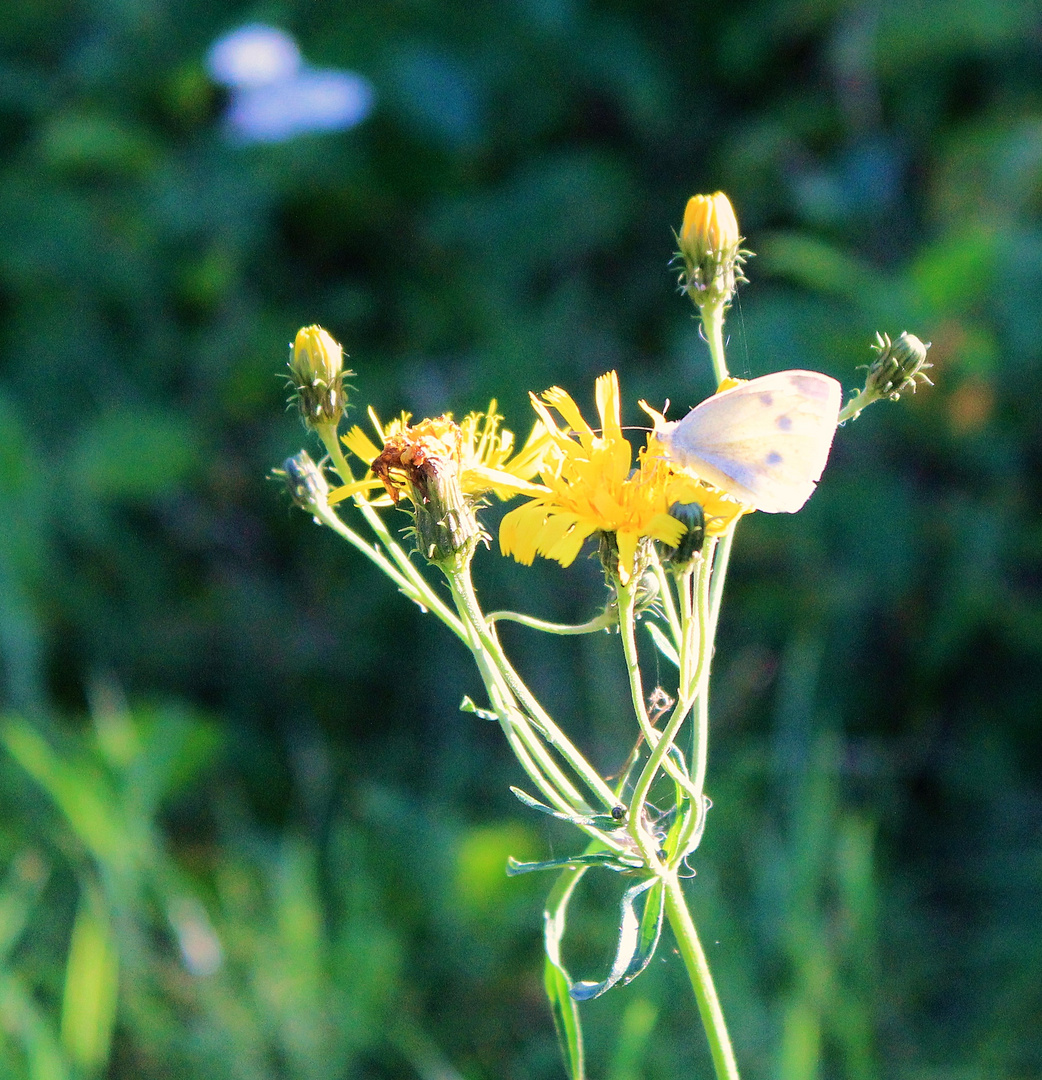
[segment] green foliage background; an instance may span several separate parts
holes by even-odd
[[[1035,0],[747,0],[665,5],[626,0],[365,0],[362,4],[6,0],[0,11],[0,698],[5,714],[0,780],[0,1072],[30,1079],[558,1078],[562,1073],[540,983],[541,882],[503,877],[506,855],[539,857],[576,841],[530,818],[507,792],[519,776],[496,729],[456,709],[478,686],[464,654],[333,537],[311,527],[264,474],[305,441],[277,377],[297,326],[323,323],[350,351],[357,399],[386,416],[483,408],[494,395],[514,430],[528,430],[527,390],[561,384],[589,408],[595,375],[617,367],[634,424],[638,396],[683,410],[711,389],[706,353],[666,264],[687,195],[726,189],[757,257],[729,324],[731,365],[740,376],[808,365],[856,386],[875,330],[932,338],[937,388],[872,410],[840,432],[824,484],[799,517],[750,518],[740,532],[716,661],[709,824],[690,892],[747,1080],[1015,1080],[1042,1075],[1042,667],[1042,354],[1042,29]],[[220,137],[221,100],[202,63],[215,36],[254,18],[294,31],[311,63],[356,68],[376,84],[376,113],[353,132],[236,148]],[[626,1080],[708,1075],[709,1064],[681,967],[668,948],[643,978],[588,1007],[593,1075]],[[606,636],[560,643],[505,629],[527,676],[605,771],[617,766],[631,741],[617,643]],[[589,618],[602,599],[594,564],[524,570],[487,553],[476,571],[490,602],[562,620]],[[573,928],[572,969],[593,976],[607,964],[618,897],[593,887]]]

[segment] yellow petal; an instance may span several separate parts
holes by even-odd
[[[593,440],[593,433],[583,418],[573,399],[562,389],[558,387],[552,387],[542,395],[542,399],[557,410],[565,420],[569,427],[579,435],[580,440],[585,447]]]
[[[537,537],[545,516],[545,511],[537,504],[530,503],[510,511],[502,520],[500,527],[500,547],[503,554],[511,556],[517,561],[525,565],[531,565],[537,553]]]
[[[373,476],[365,479],[341,486],[331,491],[328,500],[330,504],[334,505],[344,500],[377,488],[383,489],[384,484]],[[385,493],[380,498],[366,500],[371,506],[388,506],[393,505],[393,500]]]
[[[578,519],[574,513],[564,512],[555,512],[546,518],[540,529],[537,542],[538,551],[548,557],[556,557],[549,553],[575,525]]]
[[[380,451],[359,426],[355,425],[346,434],[342,436],[341,440],[348,450],[369,466],[380,454]]]
[[[658,515],[651,520],[646,527],[646,534],[672,547],[676,546],[687,530],[686,526],[682,522],[666,513]]]
[[[556,560],[564,567],[570,566],[581,550],[587,538],[596,530],[590,523],[574,521],[572,528],[564,533],[551,545],[545,551],[546,557]]]
[[[506,499],[518,494],[528,495],[534,497],[549,494],[549,489],[542,485],[534,484],[519,478],[509,472],[480,465],[470,465],[464,474],[464,490],[473,493],[491,490],[501,498]]]
[[[595,399],[599,416],[601,417],[603,438],[609,441],[622,439],[621,424],[620,393],[617,373],[612,371],[597,378],[595,385]]]
[[[632,575],[637,547],[640,537],[639,533],[628,531],[617,531],[616,537],[619,554],[619,576],[623,584],[627,584]]]

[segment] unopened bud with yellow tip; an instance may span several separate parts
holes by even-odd
[[[736,215],[728,197],[722,191],[711,195],[696,195],[690,198],[686,206],[681,232],[677,234],[678,252],[685,265],[680,279],[682,288],[699,308],[728,303],[735,290],[737,282],[746,280],[741,273],[741,266],[745,253],[740,249],[741,239]]]
[[[925,360],[931,343],[924,343],[915,335],[904,332],[893,342],[887,334],[877,333],[872,348],[877,355],[868,368],[864,389],[856,394],[840,413],[839,423],[857,417],[864,408],[876,401],[885,399],[896,401],[907,391],[915,392],[918,383],[934,385],[925,372],[933,366]]]
[[[325,425],[336,425],[342,416],[346,401],[344,378],[354,373],[344,369],[342,348],[327,331],[316,324],[299,330],[292,345],[289,364],[295,399],[305,426],[313,428]]]

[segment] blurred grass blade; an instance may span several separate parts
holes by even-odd
[[[114,807],[114,793],[99,772],[85,760],[72,762],[62,759],[30,724],[21,719],[11,718],[3,726],[0,737],[10,753],[26,772],[44,789],[67,819],[71,827],[97,859],[110,867],[121,870],[125,868],[134,849]]]
[[[641,1063],[658,1017],[658,1008],[646,998],[635,998],[629,1002],[622,1016],[616,1048],[611,1067],[607,1075],[607,1080],[639,1080],[643,1074]]]
[[[789,1001],[784,1012],[780,1051],[780,1060],[777,1075],[792,1080],[817,1080],[820,1074],[822,1044],[821,1013],[818,1005],[806,996],[799,996]]]
[[[4,962],[20,940],[39,895],[49,876],[49,868],[39,853],[31,848],[20,853],[12,860],[0,892],[0,963]]]
[[[571,996],[577,1000],[590,1000],[603,994],[617,984],[625,985],[644,970],[653,955],[660,936],[664,909],[664,892],[661,881],[655,878],[650,878],[626,890],[620,906],[621,917],[617,953],[611,969],[605,980],[599,983],[584,981],[572,985]],[[646,893],[642,915],[639,919],[635,909],[636,901]]]
[[[757,251],[763,264],[773,276],[788,278],[813,291],[852,300],[867,307],[873,300],[879,307],[880,301],[875,299],[882,289],[880,278],[868,264],[831,243],[808,235],[786,232],[777,232],[761,238]]]
[[[28,1061],[28,1080],[71,1080],[71,1073],[63,1054],[58,1039],[30,993],[16,976],[0,972],[0,1037],[8,1036],[19,1043]]]
[[[62,1040],[73,1061],[87,1073],[100,1071],[107,1062],[115,1020],[118,994],[118,954],[110,918],[99,890],[91,885],[83,889],[72,932],[66,970],[61,1026]]]
[[[560,946],[566,926],[567,908],[575,889],[586,871],[584,866],[563,871],[548,897],[544,911],[544,941],[546,956],[544,972],[544,983],[567,1070],[570,1080],[585,1080],[584,1051],[578,1004],[571,994],[571,980],[561,960]]]

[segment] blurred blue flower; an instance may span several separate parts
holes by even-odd
[[[236,143],[281,142],[302,134],[350,129],[365,119],[372,110],[374,99],[372,83],[354,72],[334,69],[311,69],[305,66],[295,40],[282,30],[260,24],[250,24],[228,33],[216,41],[208,53],[207,64],[211,77],[232,92],[224,120],[227,136]]]
[[[302,58],[295,40],[284,31],[262,24],[248,24],[226,34],[215,41],[207,56],[207,69],[214,81],[233,90],[268,85],[292,79],[301,67]]]

